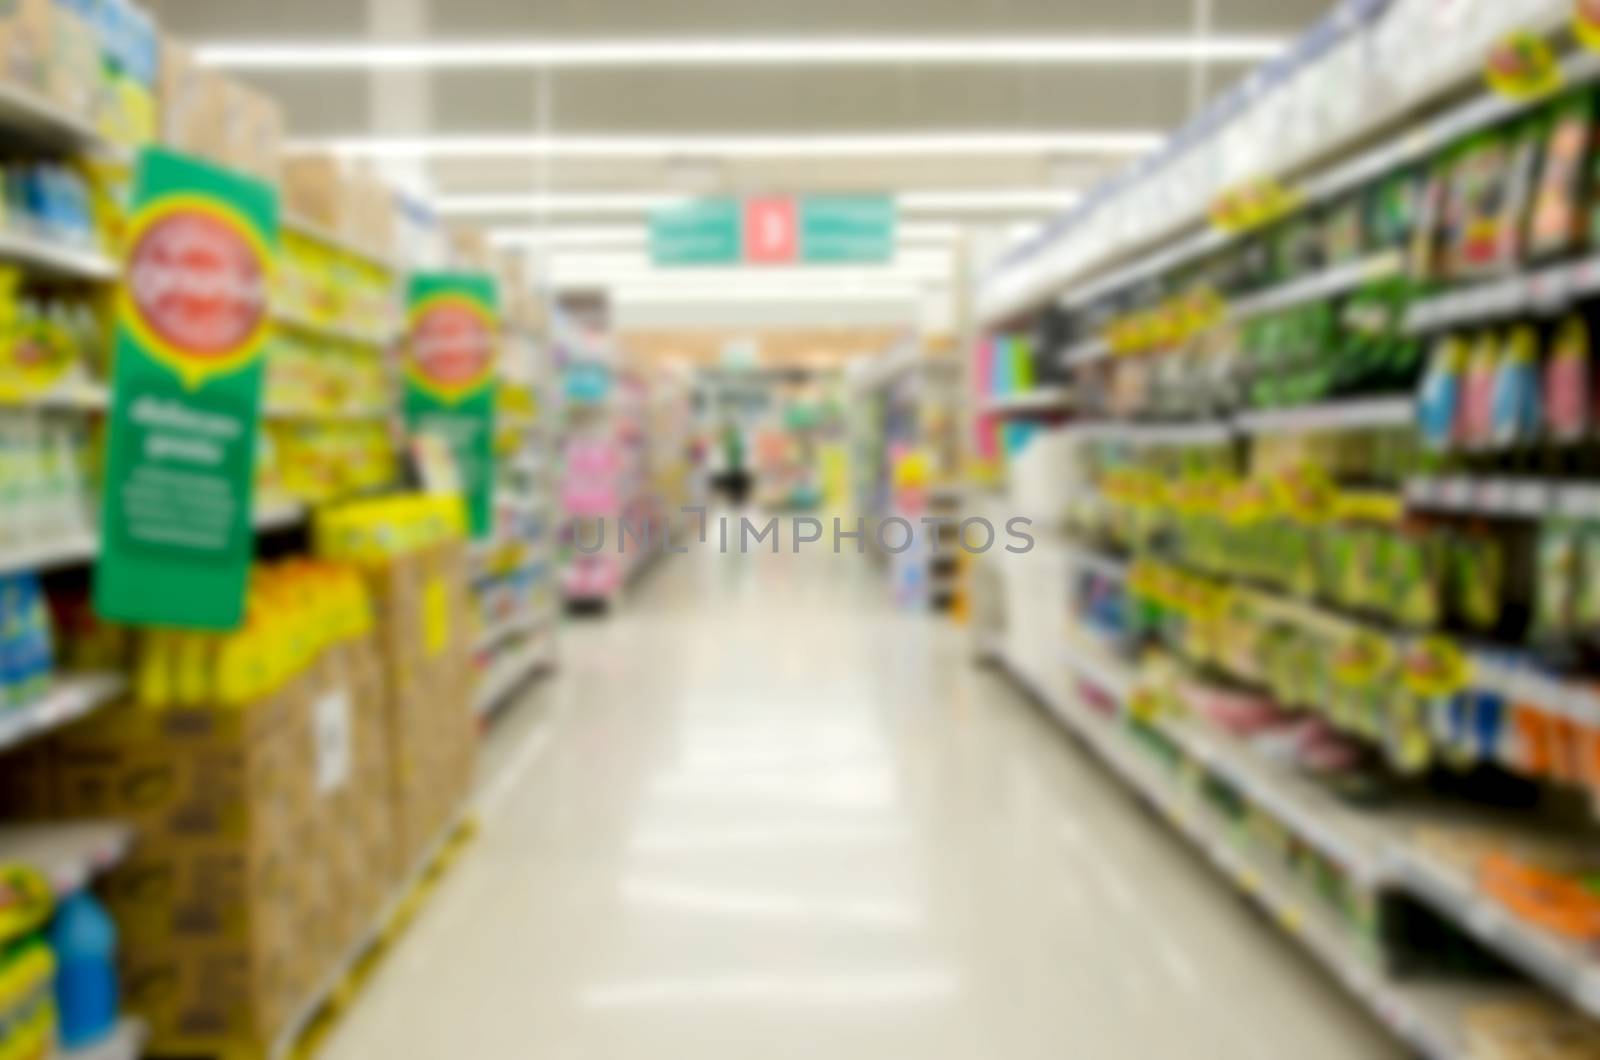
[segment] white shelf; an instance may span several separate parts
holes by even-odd
[[[133,1017],[124,1017],[119,1022],[112,1034],[95,1044],[71,1050],[62,1050],[56,1060],[140,1060],[148,1035],[148,1029],[143,1021]]]
[[[35,867],[48,878],[57,897],[65,897],[82,889],[91,879],[122,861],[132,845],[133,831],[130,826],[115,822],[70,821],[0,825],[0,863],[19,863]]]
[[[1563,717],[1590,728],[1600,728],[1600,693],[1577,680],[1565,680],[1560,677],[1525,668],[1508,667],[1485,652],[1475,652],[1471,657],[1473,681],[1476,686],[1499,692],[1510,701],[1536,707],[1553,715]]]
[[[1096,652],[1070,646],[1064,652],[1064,662],[1076,676],[1110,693],[1119,700],[1124,700],[1132,694],[1135,683],[1135,676],[1131,667],[1122,661]]]
[[[550,664],[554,640],[550,634],[533,639],[498,658],[488,667],[479,679],[473,702],[475,714],[482,716],[492,712],[501,702],[541,669]]]
[[[254,507],[253,524],[257,531],[272,531],[290,528],[304,522],[309,517],[309,508],[304,503],[286,498],[257,499]]]
[[[28,740],[76,721],[121,696],[127,687],[127,680],[121,673],[64,674],[55,678],[48,692],[37,702],[24,706],[0,710],[0,750],[14,747]]]
[[[490,651],[504,641],[536,632],[552,622],[557,614],[554,606],[548,604],[530,613],[516,615],[499,621],[488,627],[481,633],[475,642],[476,651]]]
[[[91,121],[34,92],[25,86],[10,82],[0,82],[0,125],[12,136],[72,152],[115,154],[121,151],[103,138]]]
[[[1009,416],[1048,415],[1066,413],[1072,404],[1070,391],[1065,387],[1042,387],[1023,393],[989,398],[982,406],[984,414],[992,416]]]
[[[1237,322],[1353,292],[1370,283],[1396,275],[1401,271],[1403,261],[1398,251],[1377,254],[1367,258],[1328,268],[1300,279],[1281,284],[1252,296],[1241,299],[1228,307],[1228,319]]]
[[[63,533],[48,540],[23,545],[0,548],[0,574],[35,570],[40,571],[77,565],[91,561],[99,552],[99,542],[94,534],[80,531]]]
[[[1416,421],[1415,403],[1411,397],[1335,401],[1299,407],[1242,413],[1235,420],[1241,433],[1250,435],[1375,430],[1413,426]]]
[[[1600,485],[1581,483],[1564,483],[1535,478],[1466,476],[1415,477],[1405,484],[1405,497],[1408,505],[1419,510],[1462,514],[1522,518],[1557,516],[1584,518],[1600,517]]]
[[[1582,298],[1600,291],[1600,254],[1580,260],[1519,273],[1503,278],[1468,285],[1417,302],[1408,310],[1406,329],[1413,334],[1484,323],[1498,319],[1535,313],[1555,313]]]
[[[10,231],[0,228],[0,261],[20,266],[26,269],[58,278],[103,283],[113,281],[118,275],[117,263],[98,249],[75,246],[66,239],[22,231]]]
[[[1224,444],[1235,437],[1223,419],[1188,423],[1084,422],[1069,423],[1067,430],[1073,437],[1089,441],[1136,446],[1159,447],[1208,446]]]
[[[1523,921],[1475,888],[1470,880],[1426,853],[1411,840],[1413,825],[1429,819],[1427,813],[1409,815],[1399,810],[1369,816],[1347,808],[1318,787],[1199,722],[1165,718],[1156,726],[1205,768],[1230,782],[1249,800],[1267,810],[1298,836],[1344,867],[1365,890],[1396,889],[1422,899],[1487,946],[1589,1014],[1600,1018],[1600,956]],[[1127,666],[1087,649],[1069,649],[1065,662],[1075,673],[1124,700],[1134,682]]]
[[[1111,355],[1110,346],[1104,338],[1093,338],[1075,344],[1062,351],[1059,361],[1062,366],[1068,368],[1082,367],[1105,359]]]
[[[1190,841],[1217,869],[1270,915],[1279,927],[1308,950],[1356,998],[1398,1036],[1426,1056],[1438,1060],[1458,1060],[1465,1055],[1462,1041],[1463,1015],[1471,1004],[1505,999],[1511,991],[1502,985],[1478,986],[1439,981],[1395,980],[1383,975],[1361,954],[1350,931],[1342,927],[1280,870],[1239,845],[1209,810],[1199,805],[1120,734],[1116,720],[1097,716],[1072,701],[1045,695],[1003,654],[1005,668],[1086,744],[1093,753],[1158,812],[1180,834]]]

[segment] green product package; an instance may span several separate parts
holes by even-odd
[[[404,411],[409,432],[437,436],[448,446],[456,464],[472,537],[479,540],[489,534],[493,524],[495,387],[500,337],[498,290],[491,276],[473,273],[425,273],[412,276],[409,286]]]
[[[124,279],[118,295],[115,363],[111,386],[102,511],[102,552],[95,571],[94,600],[100,616],[120,622],[222,630],[241,624],[254,542],[252,496],[266,341],[271,329],[269,306],[270,276],[278,241],[278,203],[274,191],[263,183],[163,149],[146,149],[138,158],[132,215],[125,239]]]
[[[1574,632],[1575,594],[1581,571],[1580,531],[1578,525],[1564,521],[1553,521],[1544,526],[1538,543],[1535,594],[1535,628],[1538,636],[1551,640],[1565,640]]]

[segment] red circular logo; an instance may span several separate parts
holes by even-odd
[[[129,284],[133,303],[154,335],[185,355],[203,358],[219,358],[237,351],[255,332],[268,308],[264,268],[247,239],[224,220],[198,212],[176,212],[154,222],[142,232],[130,255]]]
[[[428,307],[416,320],[413,328],[411,354],[419,373],[429,381],[446,388],[463,386],[472,383],[489,370],[493,352],[493,337],[481,314],[468,305],[446,303]]]

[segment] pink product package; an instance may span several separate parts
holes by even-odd
[[[570,473],[576,476],[601,477],[614,474],[619,466],[617,447],[611,442],[573,440],[569,442],[566,449],[566,464]]]
[[[569,481],[562,483],[562,505],[570,515],[582,518],[594,518],[617,515],[619,498],[614,487],[608,482]]]
[[[620,583],[621,571],[615,556],[597,555],[577,555],[564,573],[563,581],[566,594],[572,597],[592,597],[607,596],[616,590]]]
[[[1188,687],[1185,697],[1193,711],[1215,726],[1236,736],[1244,737],[1282,726],[1292,719],[1268,697],[1252,692],[1198,685]]]

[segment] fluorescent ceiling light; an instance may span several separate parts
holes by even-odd
[[[897,195],[896,200],[901,210],[908,212],[946,211],[973,211],[1062,210],[1069,208],[1081,199],[1081,193],[1072,189],[1040,188],[1036,189],[983,189],[947,191],[908,192]]]
[[[641,223],[632,225],[543,227],[504,227],[489,229],[488,236],[492,245],[499,247],[576,248],[645,247],[649,242],[649,227]],[[936,222],[903,222],[896,226],[897,242],[903,245],[953,243],[961,238],[964,229],[959,224]]]
[[[438,196],[433,202],[438,214],[452,216],[527,214],[571,215],[638,214],[676,204],[692,202],[695,197],[669,193],[514,192],[510,193],[467,193]],[[893,197],[899,210],[903,213],[1053,211],[1067,209],[1082,197],[1078,191],[1062,188],[993,188],[900,192]]]
[[[703,286],[687,287],[625,286],[610,288],[611,297],[616,301],[628,303],[715,305],[719,304],[864,303],[917,302],[927,292],[913,284],[831,288],[793,287],[752,288]],[[604,286],[595,284],[557,283],[558,288],[574,289]]]
[[[612,213],[637,214],[677,203],[692,201],[693,197],[680,193],[643,193],[621,192],[595,193],[571,192],[549,192],[545,193],[473,193],[437,196],[432,202],[438,214],[451,216],[511,213],[598,214]]]
[[[710,135],[664,136],[546,136],[522,134],[410,136],[347,136],[297,140],[289,146],[292,153],[330,152],[346,156],[389,159],[547,157],[578,158],[761,157],[862,157],[940,155],[1004,156],[1073,153],[1128,155],[1149,151],[1164,141],[1161,132],[1140,130],[1063,130],[995,132],[967,131],[861,134],[845,133],[784,136],[732,136]]]
[[[694,67],[724,65],[781,64],[803,66],[905,64],[976,65],[1019,63],[1078,65],[1119,64],[1176,64],[1211,61],[1247,62],[1269,58],[1281,52],[1286,41],[1272,35],[1014,38],[792,39],[689,39],[557,41],[472,41],[412,43],[212,41],[195,49],[200,63],[237,69],[344,69],[456,67]]]

